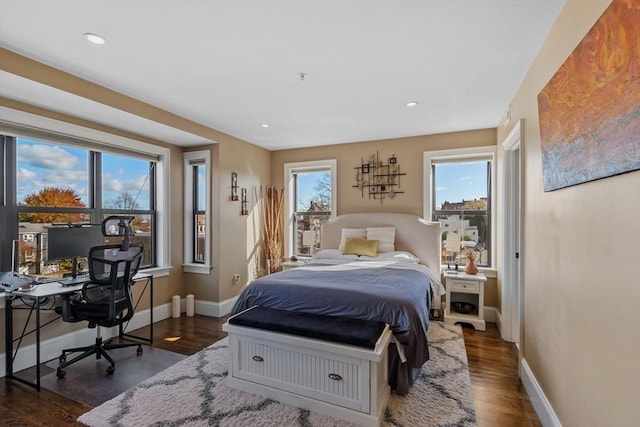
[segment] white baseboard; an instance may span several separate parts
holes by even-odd
[[[41,363],[58,358],[63,349],[89,345],[95,340],[96,334],[96,329],[83,328],[72,332],[41,341],[41,350],[40,359]],[[36,365],[36,345],[32,344],[21,347],[14,361],[13,370],[16,372]],[[149,309],[136,312],[125,330],[130,331],[149,325]],[[165,319],[171,316],[171,304],[164,304],[153,308],[154,322]],[[101,337],[105,339],[118,335],[118,330],[117,326],[112,328],[101,328]],[[0,355],[0,377],[6,376],[6,352]]]
[[[521,370],[520,375],[525,389],[543,426],[548,427],[563,427],[556,415],[550,403],[546,397],[529,366],[524,358],[521,359]]]
[[[499,316],[499,312],[497,308],[495,307],[489,306],[485,306],[484,309],[484,320],[487,322],[496,322],[497,317]]]
[[[200,301],[196,300],[195,303],[195,313],[201,315],[213,317],[222,317],[230,313],[238,297],[237,296],[221,302]]]
[[[502,330],[503,326],[502,317],[500,312],[496,307],[495,309],[495,316],[496,314],[495,322],[501,337],[503,336],[502,334]]]

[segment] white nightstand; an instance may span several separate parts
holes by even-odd
[[[444,318],[444,322],[448,324],[454,324],[459,322],[471,324],[477,330],[486,331],[486,324],[484,318],[484,284],[486,280],[486,276],[481,273],[474,275],[470,275],[462,272],[454,273],[447,271],[445,273],[446,300]],[[454,302],[471,303],[477,308],[467,315],[456,311],[453,306]]]
[[[288,261],[282,262],[282,269],[283,271],[291,269],[305,265],[308,262],[299,260],[297,261]]]

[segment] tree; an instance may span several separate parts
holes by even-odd
[[[82,208],[86,206],[79,195],[73,189],[69,188],[44,187],[39,192],[28,194],[22,203],[27,206],[56,207],[65,207]],[[84,214],[78,213],[20,213],[19,222],[44,223],[72,223],[83,222]]]
[[[316,182],[314,189],[314,193],[312,197],[311,203],[315,204],[315,206],[321,210],[326,211],[331,211],[331,175],[328,173],[322,175]]]
[[[120,209],[135,210],[139,209],[139,205],[136,200],[132,194],[126,191],[121,191],[114,201],[109,204],[111,208]]]

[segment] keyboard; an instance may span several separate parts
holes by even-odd
[[[87,274],[83,274],[75,277],[66,277],[55,280],[60,283],[64,286],[71,286],[81,284],[83,284],[89,281],[90,281],[90,276]]]

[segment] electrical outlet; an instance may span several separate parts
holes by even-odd
[[[234,283],[238,283],[240,280],[240,274],[234,274],[234,275],[233,279]]]

